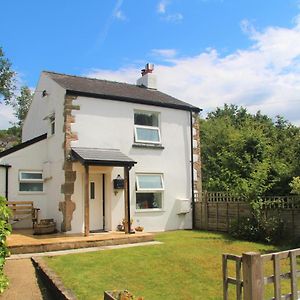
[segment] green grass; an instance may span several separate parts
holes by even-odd
[[[109,250],[82,254],[75,254],[46,258],[46,261],[51,268],[58,273],[66,287],[71,288],[79,299],[102,299],[104,290],[127,289],[137,296],[144,296],[146,300],[162,299],[166,300],[185,299],[222,299],[222,268],[221,257],[222,253],[240,254],[249,251],[277,251],[274,247],[262,244],[235,240],[230,239],[227,235],[200,231],[176,231],[157,234],[156,239],[164,244],[158,245]],[[230,292],[234,293],[234,288],[230,288]],[[232,264],[230,271],[234,270]]]

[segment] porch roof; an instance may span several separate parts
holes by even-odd
[[[90,148],[84,147],[72,147],[72,158],[79,161],[83,164],[91,165],[118,166],[127,166],[132,167],[136,162],[132,159],[127,156],[117,149]]]

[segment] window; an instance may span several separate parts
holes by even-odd
[[[94,200],[95,198],[95,182],[90,182],[90,200]]]
[[[162,209],[163,191],[164,189],[163,178],[161,174],[140,174],[136,176],[136,209]]]
[[[19,174],[19,191],[22,192],[43,192],[43,175],[41,171],[20,171]]]
[[[54,135],[55,133],[55,115],[51,115],[53,116],[50,116],[49,121],[50,119],[50,131],[51,135]]]
[[[135,142],[140,143],[151,143],[160,144],[161,142],[160,132],[159,125],[159,113],[154,112],[150,112],[136,111],[134,114],[134,121],[135,127],[134,125],[135,133]]]

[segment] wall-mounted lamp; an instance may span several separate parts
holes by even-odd
[[[46,90],[43,90],[42,93],[42,97],[45,97],[49,95]]]
[[[113,180],[114,191],[115,195],[119,192],[117,191],[124,189],[124,179],[119,175],[121,174],[119,174],[116,179]]]

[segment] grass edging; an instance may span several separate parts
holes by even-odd
[[[55,299],[66,300],[77,300],[77,298],[72,291],[72,290],[66,288],[63,284],[59,276],[50,268],[48,266],[43,260],[43,259],[35,257],[31,257],[31,260],[38,273],[41,277],[47,287],[50,291],[55,297]]]

